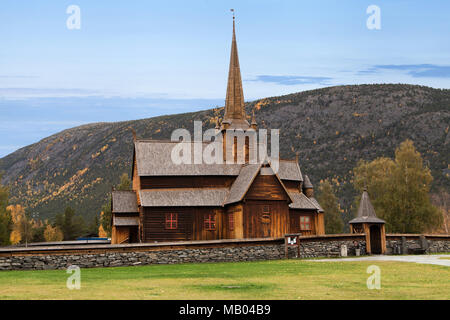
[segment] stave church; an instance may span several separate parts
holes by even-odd
[[[237,130],[244,133],[257,130],[258,126],[254,117],[249,124],[244,107],[244,97],[238,55],[235,27],[235,19],[233,15],[233,27],[230,62],[224,114],[221,122],[215,129],[225,143],[227,140],[232,149],[231,157],[237,158],[240,152],[244,153],[244,162],[229,161],[230,152],[223,152],[224,162],[209,164],[199,163],[174,163],[171,156],[176,142],[170,141],[159,141],[134,138],[134,147],[132,157],[132,191],[112,191],[112,244],[229,239],[258,238],[273,238],[282,237],[288,233],[300,233],[304,235],[324,235],[324,211],[314,197],[314,188],[309,178],[301,172],[298,159],[288,160],[279,159],[276,171],[270,158],[256,163],[249,161],[250,148],[246,139],[244,148],[238,148],[236,139],[230,136],[230,132]],[[207,143],[202,143],[203,148],[207,148]]]

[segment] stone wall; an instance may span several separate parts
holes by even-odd
[[[76,265],[82,268],[126,266],[160,264],[251,261],[279,259],[285,258],[285,252],[284,239],[246,239],[242,240],[219,240],[206,242],[172,243],[129,245],[103,245],[73,248],[62,247],[57,249],[53,248],[43,249],[28,249],[0,250],[0,270],[31,270],[64,269],[72,265]],[[360,246],[361,254],[365,254],[365,240],[363,235],[335,235],[331,236],[317,236],[301,237],[300,258],[319,257],[331,257],[340,255],[342,245],[347,245],[348,255],[355,255],[356,246]],[[289,257],[294,258],[297,254],[297,248],[289,247]]]
[[[386,237],[386,242],[387,254],[408,254],[413,253],[415,249],[426,249],[424,253],[429,253],[450,252],[450,236],[446,235],[429,235],[407,234],[387,234]]]

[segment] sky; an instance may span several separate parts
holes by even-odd
[[[370,83],[408,83],[450,89],[450,1],[446,0],[370,0],[324,0],[320,1],[280,0],[201,1],[97,0],[0,0],[0,158],[18,149],[64,129],[87,123],[138,119],[165,114],[195,111],[224,105],[231,40],[232,24],[231,8],[235,9],[238,47],[245,97],[247,101],[329,86]],[[79,20],[76,11],[69,10],[74,4],[79,10]],[[369,10],[374,4],[380,13]]]

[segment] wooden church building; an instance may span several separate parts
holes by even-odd
[[[175,164],[171,158],[172,150],[178,142],[135,139],[134,146],[132,172],[132,191],[112,191],[112,244],[125,243],[254,238],[282,237],[287,233],[300,233],[304,235],[324,234],[324,222],[323,211],[314,197],[313,186],[308,177],[301,172],[298,160],[279,160],[278,170],[272,170],[273,166],[271,159],[255,164],[248,161],[248,148],[244,148],[245,158],[244,163],[220,164]],[[226,142],[228,130],[254,130],[258,127],[253,116],[252,124],[247,121],[235,33],[235,22],[233,16],[233,29],[231,53],[224,117],[217,131]],[[234,146],[233,157],[240,151]],[[204,148],[208,145],[202,142]]]

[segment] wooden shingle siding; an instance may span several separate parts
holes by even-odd
[[[246,199],[257,200],[281,200],[288,201],[289,198],[282,186],[275,175],[258,175],[254,180],[247,193],[245,197]]]

